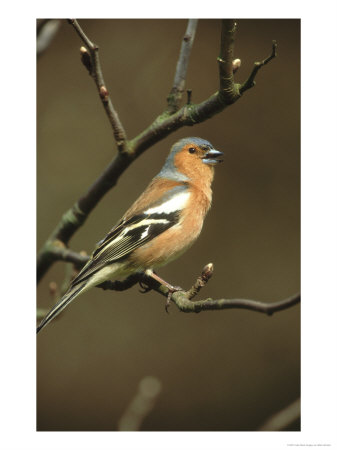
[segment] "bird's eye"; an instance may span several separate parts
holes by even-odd
[[[194,147],[190,147],[192,148],[189,148],[189,153],[191,153],[192,154],[196,152],[196,149]]]

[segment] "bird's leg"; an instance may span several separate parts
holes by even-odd
[[[161,277],[151,270],[152,271],[148,270],[145,272],[146,276],[147,276],[154,279],[160,283],[161,284],[167,287],[172,293],[179,290],[181,290],[183,289],[177,286],[173,286],[169,283],[162,279]]]
[[[145,271],[145,275],[157,281],[161,284],[167,287],[169,291],[165,307],[166,312],[168,312],[168,308],[170,304],[171,300],[171,298],[174,292],[180,291],[184,290],[181,287],[177,286],[173,286],[169,283],[164,280],[160,277],[154,272],[149,269]]]

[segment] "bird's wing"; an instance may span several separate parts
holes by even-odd
[[[115,262],[124,260],[136,249],[148,242],[179,222],[180,213],[186,198],[189,194],[186,186],[179,186],[179,189],[175,188],[165,192],[162,196],[146,207],[131,216],[127,213],[124,217],[108,234],[95,250],[91,258],[75,279],[71,285],[74,286],[85,280],[91,275],[106,266]]]

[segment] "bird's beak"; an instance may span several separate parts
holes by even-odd
[[[218,159],[222,157],[224,153],[215,149],[211,149],[209,150],[208,150],[204,157],[203,156],[202,161],[206,164],[211,165],[215,165],[223,161],[223,159]]]

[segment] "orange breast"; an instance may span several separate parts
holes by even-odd
[[[211,202],[211,188],[206,192],[192,186],[190,190],[191,195],[186,206],[182,212],[181,219],[178,224],[167,230],[157,237],[150,241],[150,242],[134,251],[131,258],[133,264],[138,267],[146,268],[154,268],[165,264],[175,259],[191,246],[199,235],[201,231],[206,213],[209,209]]]

